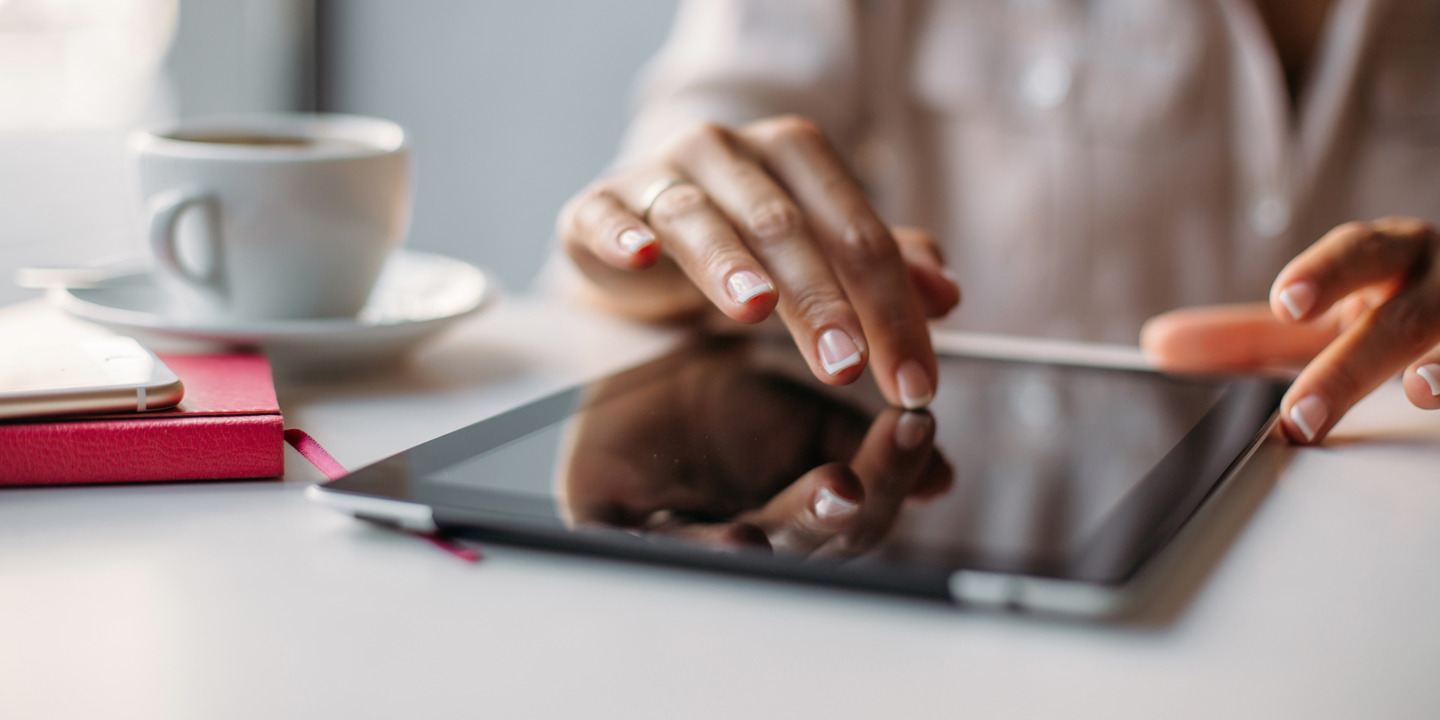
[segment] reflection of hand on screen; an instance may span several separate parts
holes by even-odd
[[[660,381],[592,407],[579,422],[563,475],[567,515],[578,525],[605,525],[690,539],[717,547],[768,547],[791,554],[849,555],[859,553],[885,537],[906,497],[922,499],[941,493],[952,482],[950,467],[933,448],[934,422],[929,414],[889,408],[874,417],[775,372],[751,367],[734,350],[707,356]]]

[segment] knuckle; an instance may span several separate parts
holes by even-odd
[[[718,243],[711,243],[697,249],[693,256],[693,261],[696,265],[694,272],[712,274],[716,277],[723,277],[729,274],[730,270],[743,264],[746,258],[733,247]]]
[[[650,209],[650,218],[662,222],[672,222],[681,218],[702,212],[709,206],[709,200],[704,191],[693,185],[686,184],[673,187],[660,194]]]
[[[1400,241],[1395,236],[1379,230],[1368,223],[1348,223],[1342,227],[1345,233],[1314,260],[1315,272],[1319,273],[1323,284],[1327,282],[1353,282],[1360,278],[1364,278],[1381,268],[1392,268],[1404,263],[1414,244]]]
[[[754,126],[756,133],[761,137],[773,142],[789,143],[794,142],[811,142],[824,139],[824,133],[816,122],[807,117],[799,115],[783,115],[760,121]]]
[[[1423,221],[1412,217],[1398,216],[1387,216],[1376,220],[1370,225],[1378,231],[1403,238],[1419,239],[1434,234],[1433,228]]]
[[[1357,373],[1357,369],[1349,364],[1340,362],[1331,368],[1326,383],[1332,398],[1343,401],[1346,399],[1357,398],[1363,390],[1363,383]]]
[[[594,188],[587,188],[570,199],[563,207],[557,218],[557,232],[561,238],[567,242],[578,242],[583,240],[584,231],[582,219],[586,213],[588,208],[592,208],[601,201],[600,192]]]
[[[795,138],[815,138],[822,137],[823,133],[818,124],[810,118],[798,115],[785,115],[776,120],[777,132],[783,136]]]
[[[859,268],[874,268],[887,266],[899,262],[899,248],[883,226],[877,222],[866,220],[856,222],[853,222],[844,229],[840,239],[841,254],[845,261]]]
[[[1340,259],[1345,263],[1342,271],[1378,267],[1397,268],[1412,265],[1418,260],[1434,254],[1440,242],[1433,227],[1420,220],[1406,217],[1385,217],[1369,223],[1353,222],[1342,225],[1336,230],[1343,231],[1347,244],[1342,246]]]
[[[576,234],[576,222],[575,217],[578,198],[572,198],[562,208],[556,219],[555,229],[558,236],[567,243],[571,242]]]
[[[898,335],[912,342],[918,340],[918,335],[925,332],[924,321],[924,313],[920,311],[918,306],[899,298],[893,298],[888,301],[881,310],[883,326],[890,329]]]
[[[1392,332],[1398,341],[1408,348],[1428,348],[1434,344],[1434,340],[1440,325],[1435,316],[1433,309],[1409,297],[1397,296],[1376,310],[1378,324]]]
[[[1395,246],[1386,235],[1375,231],[1368,225],[1361,225],[1355,232],[1353,243],[1353,247],[1358,265],[1372,266],[1377,263],[1382,263],[1390,253],[1394,252]]]
[[[929,252],[937,252],[941,249],[935,236],[927,230],[907,227],[897,227],[892,229],[891,234],[897,242],[907,243],[922,248]]]
[[[792,316],[813,327],[820,327],[847,313],[846,304],[832,288],[812,286],[794,291],[789,295]]]
[[[794,237],[803,231],[804,220],[800,211],[794,204],[781,200],[773,200],[759,203],[748,213],[746,224],[753,235],[763,242],[774,242]]]
[[[692,127],[682,135],[679,144],[682,148],[694,150],[706,150],[718,147],[729,147],[733,142],[732,132],[724,126],[714,122],[706,121]]]
[[[1349,221],[1336,226],[1331,232],[1336,235],[1349,236],[1354,236],[1373,233],[1373,229],[1370,223],[1359,221]]]

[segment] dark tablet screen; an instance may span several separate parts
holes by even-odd
[[[963,568],[1109,584],[1122,583],[1176,532],[1270,420],[1285,388],[1280,382],[1252,378],[1179,378],[1146,371],[950,356],[940,358],[940,390],[928,412],[908,413],[885,405],[870,377],[838,389],[816,382],[787,340],[710,338],[635,370],[537,402],[440,438],[339,480],[330,490],[390,497],[428,504],[446,528],[607,553],[633,548],[683,561],[720,558],[753,569],[848,578],[891,576],[939,578]]]

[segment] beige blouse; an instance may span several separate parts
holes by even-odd
[[[850,160],[888,221],[929,227],[942,238],[966,296],[948,323],[964,329],[1133,343],[1145,318],[1177,306],[1265,298],[1270,282],[1286,261],[1337,223],[1398,213],[1440,222],[1440,0],[1337,0],[1298,109],[1293,111],[1274,46],[1251,0],[690,0],[682,4],[669,40],[648,67],[622,159],[632,160],[698,120],[737,123],[783,113],[800,113],[819,121]]]

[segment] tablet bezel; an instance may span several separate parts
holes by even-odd
[[[590,555],[692,567],[773,578],[950,600],[969,605],[1090,615],[1112,614],[1129,603],[1138,584],[1135,577],[1155,560],[1191,520],[1229,480],[1272,431],[1278,416],[1278,405],[1288,383],[1284,379],[1249,377],[1229,381],[1261,384],[1274,400],[1263,422],[1230,435],[1245,440],[1230,457],[1215,457],[1214,479],[1206,486],[1202,480],[1187,489],[1189,496],[1151,526],[1124,573],[1080,579],[1027,569],[980,567],[867,566],[860,570],[842,563],[816,562],[758,551],[719,552],[672,539],[605,528],[567,529],[540,500],[495,490],[429,487],[426,502],[416,502],[402,475],[418,471],[407,462],[414,452],[448,443],[474,449],[466,457],[476,456],[576,413],[586,383],[540,399],[433,440],[332,482],[307,489],[309,498],[366,520],[422,532],[433,532]],[[1156,372],[1137,348],[937,331],[934,339],[938,353],[962,357],[1143,372]],[[1136,491],[1187,446],[1215,420],[1233,391],[1227,393],[1136,487]],[[448,502],[445,491],[467,495],[467,502]],[[613,377],[640,376],[635,367]],[[1130,492],[1125,502],[1137,502],[1137,492]]]

